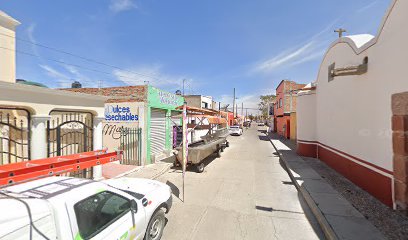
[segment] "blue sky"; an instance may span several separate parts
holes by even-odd
[[[376,34],[384,14],[391,0],[293,0],[289,1],[277,0],[208,0],[202,1],[180,0],[63,0],[59,1],[43,0],[30,1],[18,0],[9,1],[1,0],[0,9],[23,23],[17,29],[17,37],[119,67],[115,69],[20,41],[17,42],[17,50],[40,56],[34,57],[21,54],[17,54],[17,77],[43,83],[51,87],[67,87],[73,80],[78,80],[86,87],[129,85],[142,84],[146,81],[155,86],[173,92],[181,87],[182,79],[186,79],[186,94],[195,94],[211,95],[224,103],[231,102],[232,88],[236,87],[238,103],[244,101],[246,107],[255,107],[259,94],[271,94],[282,79],[289,79],[306,84],[314,80],[323,55],[329,44],[338,37],[332,30],[339,27],[346,28],[349,34],[371,33]],[[66,65],[60,62],[73,64]]]

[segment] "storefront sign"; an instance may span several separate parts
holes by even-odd
[[[124,102],[120,103],[105,103],[105,120],[103,123],[103,146],[107,148],[110,151],[114,151],[120,148],[120,141],[121,137],[126,136],[127,132],[126,129],[130,128],[134,129],[139,128],[140,116],[143,116],[142,108],[135,103],[131,102]]]
[[[149,86],[148,97],[149,106],[151,107],[167,109],[174,109],[179,106],[183,105],[184,100],[183,97],[169,92],[163,91],[159,89]]]
[[[136,122],[140,119],[137,113],[138,112],[132,111],[131,107],[124,105],[113,104],[111,105],[106,105],[105,108],[105,120],[111,122]]]
[[[165,91],[158,90],[158,94],[160,99],[160,103],[170,105],[179,106],[178,104],[180,103],[179,98],[179,96],[172,94],[168,92],[163,92]]]

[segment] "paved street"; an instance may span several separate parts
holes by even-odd
[[[174,186],[173,192],[175,196],[172,211],[167,215],[168,222],[162,239],[293,239],[324,239],[323,234],[306,204],[292,183],[287,173],[279,163],[279,159],[274,153],[274,148],[257,126],[254,126],[240,137],[228,137],[232,146],[225,151],[220,159],[216,159],[208,164],[204,172],[200,174],[195,172],[191,168],[186,175],[186,191],[184,204],[177,196],[182,197],[182,181],[180,169],[171,169],[165,174],[161,176],[158,180]]]

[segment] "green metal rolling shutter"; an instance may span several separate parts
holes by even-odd
[[[160,155],[165,150],[166,132],[166,111],[152,108],[151,111],[151,127],[150,131],[151,135],[151,154],[154,155]]]

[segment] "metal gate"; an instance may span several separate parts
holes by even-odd
[[[0,107],[0,165],[19,162],[26,161],[30,160],[30,132],[31,128],[30,119],[30,113],[26,109],[16,108],[12,108]]]
[[[47,148],[48,152],[48,157],[62,156],[91,151],[93,150],[93,114],[88,112],[52,111],[50,114],[51,118],[48,122],[47,127],[47,134],[48,144]],[[91,169],[83,169],[70,173],[70,176],[89,178],[92,178],[92,170]]]
[[[158,109],[153,109],[152,107],[151,112],[151,125],[150,130],[151,140],[150,138],[151,144],[151,154],[154,155],[160,155],[165,150],[166,132],[166,111]]]
[[[133,165],[141,166],[142,165],[141,161],[142,141],[142,129],[140,128],[123,128],[122,133],[120,137],[120,147],[123,152],[123,154],[121,162],[122,164]]]

